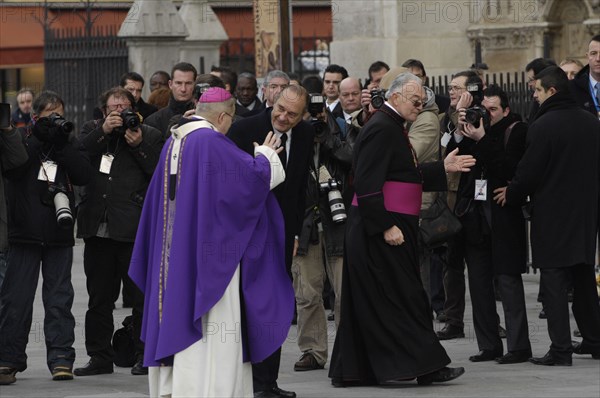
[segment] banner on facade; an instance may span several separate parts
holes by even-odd
[[[281,50],[280,12],[278,0],[253,0],[254,31],[255,33],[255,62],[256,78],[264,78],[271,70],[282,69]]]

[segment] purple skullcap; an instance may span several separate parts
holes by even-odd
[[[212,87],[203,92],[199,100],[200,103],[217,103],[226,101],[232,98],[232,96],[230,92],[222,88],[218,87]]]

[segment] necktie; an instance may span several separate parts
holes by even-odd
[[[597,100],[597,104],[600,104],[600,82],[597,82],[595,85],[595,96]]]
[[[280,138],[283,149],[279,154],[280,159],[282,163],[283,168],[286,169],[287,163],[287,155],[286,144],[288,137],[288,135],[284,133],[285,134],[282,134]]]
[[[342,117],[336,117],[336,121],[340,129],[340,131],[342,139],[345,139],[346,134],[347,130],[346,132],[347,127],[346,126],[346,122],[344,118]]]

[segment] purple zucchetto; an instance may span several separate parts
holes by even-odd
[[[218,87],[212,87],[203,92],[199,100],[200,103],[217,103],[226,101],[232,98],[232,96],[230,92],[222,88]]]

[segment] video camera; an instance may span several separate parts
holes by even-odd
[[[207,83],[200,83],[195,85],[193,92],[192,97],[196,102],[198,102],[203,93],[208,90],[211,86]]]

